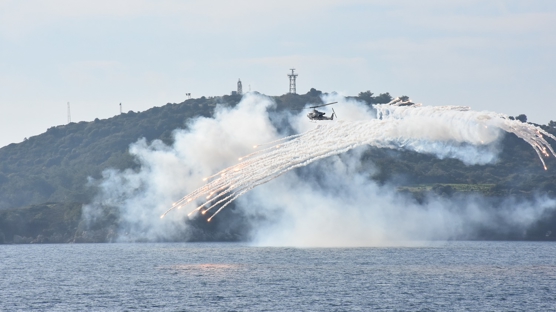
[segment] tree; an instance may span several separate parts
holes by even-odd
[[[358,98],[364,101],[369,105],[373,103],[373,97],[372,99],[373,93],[369,90],[368,90],[364,92],[360,92],[358,95]]]
[[[379,96],[373,97],[373,103],[381,104],[390,103],[388,102],[392,101],[392,96],[387,92],[385,93],[381,93]]]
[[[521,114],[517,116],[516,115],[515,119],[521,121],[521,122],[526,123],[527,121],[527,116],[525,114]]]
[[[307,94],[311,96],[318,97],[322,94],[322,91],[316,90],[315,88],[311,88],[309,92]]]

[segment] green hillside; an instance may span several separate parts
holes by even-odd
[[[107,168],[131,168],[136,165],[128,152],[129,145],[141,138],[149,140],[160,139],[168,143],[172,140],[171,134],[174,129],[185,127],[185,123],[189,118],[197,116],[210,116],[218,99],[201,98],[178,104],[168,104],[162,107],[155,107],[139,114],[131,111],[108,119],[75,123],[49,128],[45,133],[29,138],[20,144],[11,144],[0,149],[0,209],[4,209],[48,202],[87,202],[94,194],[94,190],[87,187],[87,177],[100,178],[102,171]]]

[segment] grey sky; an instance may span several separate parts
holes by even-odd
[[[108,118],[118,113],[121,101],[125,110],[143,111],[151,107],[184,100],[186,91],[195,97],[227,94],[234,89],[238,78],[242,79],[244,88],[270,95],[281,95],[288,91],[288,69],[294,67],[299,72],[297,93],[305,93],[312,87],[328,92],[335,91],[350,95],[366,90],[409,96],[426,105],[467,105],[476,110],[487,110],[514,115],[525,113],[531,121],[543,124],[556,119],[556,74],[556,1],[475,1],[471,0],[372,1],[340,0],[300,1],[195,0],[185,1],[98,0],[94,1],[59,0],[45,1],[0,1],[0,147],[41,133],[50,127],[66,123],[66,103],[71,102],[72,121],[90,121],[96,118]]]

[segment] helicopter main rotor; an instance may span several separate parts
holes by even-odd
[[[325,106],[335,104],[339,102],[333,102],[331,103],[323,104],[310,107],[307,108],[315,108]]]

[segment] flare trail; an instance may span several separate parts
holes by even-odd
[[[203,200],[203,204],[191,212],[216,210],[208,220],[209,221],[234,200],[255,187],[270,181],[293,169],[332,155],[343,153],[358,146],[366,144],[381,148],[408,149],[420,152],[427,151],[421,147],[425,144],[443,143],[455,146],[468,145],[477,147],[488,145],[498,139],[501,131],[512,133],[530,144],[547,170],[543,157],[556,156],[555,152],[545,138],[546,136],[556,141],[556,137],[533,125],[510,119],[505,115],[491,112],[482,112],[472,111],[469,107],[453,106],[431,107],[416,104],[404,106],[383,104],[373,106],[377,111],[377,119],[348,122],[344,121],[322,122],[315,129],[265,144],[261,150],[239,158],[240,162],[205,179],[206,184],[179,200],[160,217],[162,218],[173,209],[178,209],[192,202]]]

